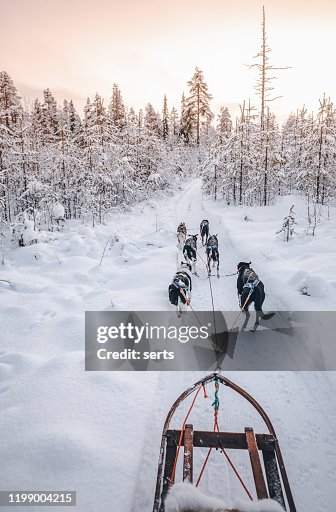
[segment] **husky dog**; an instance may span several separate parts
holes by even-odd
[[[197,239],[198,235],[191,235],[185,242],[183,249],[183,254],[185,259],[187,263],[191,265],[193,270],[193,273],[196,274],[195,268],[197,256]]]
[[[268,320],[274,316],[274,313],[264,314],[262,308],[265,298],[264,285],[255,272],[250,266],[250,262],[239,262],[237,266],[237,288],[241,310],[246,312],[246,318],[242,330],[245,330],[247,324],[250,316],[248,310],[249,306],[253,301],[256,312],[256,321],[252,330],[256,330],[256,329],[260,323],[260,319]]]
[[[202,240],[202,245],[204,245],[206,244],[208,240],[209,230],[209,221],[207,220],[202,220],[201,224],[200,225],[200,233]],[[205,239],[205,244],[204,241],[204,237]]]
[[[177,230],[177,235],[178,243],[180,247],[181,248],[184,244],[186,240],[187,230],[186,226],[184,222],[181,222],[178,227]]]
[[[207,242],[206,252],[207,256],[207,262],[208,274],[211,275],[211,259],[213,262],[213,266],[214,268],[217,262],[217,277],[219,277],[219,261],[218,240],[217,235],[210,235]]]
[[[173,277],[172,283],[169,286],[168,290],[170,303],[176,306],[179,313],[182,309],[181,305],[186,305],[190,300],[192,287],[191,274],[191,265],[185,262],[181,262],[180,266]]]

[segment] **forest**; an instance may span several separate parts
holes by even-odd
[[[0,218],[2,231],[11,228],[18,238],[25,223],[30,222],[36,231],[41,227],[52,230],[66,219],[89,219],[92,224],[105,222],[111,212],[148,197],[157,189],[168,189],[174,182],[195,176],[203,178],[203,194],[215,200],[223,199],[228,205],[270,205],[278,195],[297,194],[306,196],[308,224],[316,224],[322,204],[328,206],[335,197],[336,110],[330,98],[324,95],[318,100],[316,115],[302,106],[288,116],[280,127],[271,109],[273,72],[278,69],[269,63],[269,52],[263,23],[262,43],[258,61],[250,66],[257,68],[258,78],[255,88],[260,101],[256,107],[248,100],[241,102],[239,117],[233,120],[227,107],[222,106],[216,117],[210,108],[212,98],[202,71],[197,67],[188,84],[188,95],[182,94],[180,108],[170,107],[165,95],[161,110],[157,111],[151,103],[138,111],[125,105],[118,85],[114,83],[111,98],[106,106],[98,92],[93,99],[88,98],[82,116],[77,112],[72,100],[65,100],[60,107],[49,89],[43,90],[43,100],[36,99],[31,105],[24,106],[11,77],[4,71],[0,73]]]

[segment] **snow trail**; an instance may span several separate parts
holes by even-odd
[[[168,289],[181,254],[177,249],[176,229],[179,222],[185,221],[195,234],[203,217],[209,219],[211,232],[218,233],[222,274],[234,272],[238,261],[249,258],[245,238],[231,230],[221,211],[209,202],[202,202],[201,183],[198,179],[175,197],[165,195],[146,204],[135,205],[127,215],[116,214],[109,225],[92,228],[72,221],[63,233],[54,233],[51,243],[12,249],[1,269],[1,278],[10,280],[13,286],[1,286],[0,406],[2,413],[0,419],[0,459],[6,462],[0,467],[0,480],[3,489],[77,489],[78,512],[122,510],[126,512],[151,512],[163,422],[172,403],[183,390],[205,374],[200,372],[97,373],[84,371],[84,310],[168,310]],[[332,402],[336,381],[334,373],[231,372],[226,375],[250,392],[265,407],[277,431],[298,510],[313,512],[319,508],[328,512],[334,509],[333,489],[336,485],[335,448],[331,442],[336,426],[336,417]],[[201,489],[219,495],[241,495],[241,488],[220,454],[214,453],[202,480]],[[241,431],[246,425],[264,431],[252,410],[246,409],[228,393],[221,389],[220,428]],[[212,277],[215,309],[222,310],[237,310],[235,276],[219,279]],[[205,266],[198,261],[199,278],[194,277],[192,302],[195,309],[211,310],[211,300]],[[212,389],[208,389],[209,399],[199,398],[190,419],[196,428],[211,430],[213,426]],[[265,310],[282,306],[281,292],[267,283],[272,293],[266,299]],[[251,475],[247,471],[248,461],[234,454],[234,460],[252,489]],[[238,344],[237,353],[243,358],[252,350],[264,351],[266,347]],[[187,409],[187,402],[171,423],[173,428],[180,428]],[[266,264],[268,277],[279,259],[274,258]],[[195,462],[196,476],[204,459],[202,454]],[[100,266],[103,250],[108,241],[106,253]],[[41,508],[33,507],[28,512],[38,512]],[[269,351],[276,338],[268,342]]]

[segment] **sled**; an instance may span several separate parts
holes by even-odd
[[[232,465],[226,451],[235,450],[248,450],[255,487],[255,499],[272,499],[278,502],[284,509],[290,512],[296,512],[296,509],[279,444],[274,428],[268,416],[256,400],[244,390],[234,383],[218,373],[213,373],[198,381],[182,393],[168,412],[163,429],[156,484],[153,512],[165,512],[165,500],[170,488],[175,483],[176,465],[180,447],[184,451],[183,460],[183,481],[193,483],[193,460],[195,448],[208,448],[210,453],[211,449],[218,449],[222,451]],[[257,411],[264,421],[269,433],[255,433],[251,427],[245,427],[244,432],[221,432],[218,428],[213,431],[198,431],[193,429],[193,425],[185,423],[189,414],[197,395],[203,387],[205,394],[205,386],[214,381],[217,392],[220,384],[227,386],[247,400]],[[187,397],[196,392],[191,407],[181,430],[173,430],[169,428],[171,420],[176,410]],[[252,497],[242,482],[241,483],[252,500]],[[216,421],[216,397],[215,399],[215,423]],[[207,458],[201,472],[200,479],[206,463]]]

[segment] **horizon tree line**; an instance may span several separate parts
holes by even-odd
[[[111,97],[107,105],[98,93],[86,102],[82,117],[77,112],[72,100],[65,100],[60,107],[49,89],[43,90],[43,100],[36,99],[30,108],[24,108],[11,77],[4,71],[0,73],[0,222],[5,225],[21,223],[28,217],[34,220],[34,226],[43,224],[49,229],[53,228],[57,206],[62,205],[66,219],[91,219],[92,223],[103,222],[112,211],[152,195],[154,191],[169,188],[173,182],[194,175],[202,176],[204,193],[215,200],[220,199],[231,205],[269,205],[276,196],[295,192],[307,196],[309,218],[318,205],[329,204],[335,197],[336,112],[332,101],[324,95],[320,102],[319,111],[315,117],[304,107],[291,114],[280,129],[268,104],[277,98],[272,96],[273,70],[287,68],[276,68],[270,64],[265,25],[265,13],[263,9],[261,50],[256,57],[260,61],[250,66],[258,69],[256,89],[260,99],[259,111],[248,100],[241,103],[239,116],[233,124],[228,107],[221,107],[216,119],[210,107],[212,98],[201,70],[197,67],[188,85],[189,95],[182,94],[180,113],[174,106],[169,110],[168,96],[164,95],[161,113],[156,111],[151,102],[137,112],[131,107],[125,106],[119,86],[114,83]]]

